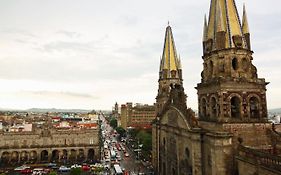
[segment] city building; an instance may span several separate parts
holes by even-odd
[[[178,63],[177,56],[170,26],[167,26],[165,38],[164,51],[160,65],[159,88],[156,100],[158,109],[156,119],[153,124],[152,134],[153,138],[153,165],[158,175],[175,175],[179,174],[188,175],[258,175],[272,175],[281,173],[281,135],[267,119],[266,87],[267,83],[263,78],[258,78],[257,69],[253,64],[253,60],[251,48],[249,27],[245,7],[241,24],[234,0],[211,0],[209,20],[205,20],[203,39],[203,70],[201,74],[201,82],[197,85],[199,118],[195,118],[194,112],[186,106],[186,97],[180,76],[171,84],[169,76],[166,81],[170,82],[166,89],[162,88],[163,73],[170,75],[179,73],[176,68],[161,69],[163,63],[167,62],[171,65]],[[159,96],[160,92],[164,93],[162,96],[164,100],[160,100]],[[166,52],[167,44],[171,49]]]
[[[54,162],[60,163],[73,162],[94,162],[101,159],[100,158],[99,126],[96,120],[86,120],[82,119],[82,121],[65,120],[61,121],[56,117],[50,117],[42,117],[40,121],[34,121],[32,124],[26,123],[24,119],[21,123],[14,124],[12,119],[6,121],[5,129],[0,132],[0,161],[1,165],[14,165],[26,163],[31,163]],[[26,120],[33,120],[38,117],[26,117]]]
[[[134,107],[132,103],[121,104],[121,127],[125,129],[126,129],[130,127],[134,128],[149,129],[151,128],[151,124],[152,122],[155,118],[155,105],[142,104],[138,104],[138,102]]]

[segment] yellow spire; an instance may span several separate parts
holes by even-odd
[[[164,44],[164,48],[162,58],[162,64],[161,68],[170,71],[174,70],[177,71],[178,69],[179,68],[177,55],[174,41],[171,28],[170,26],[167,26],[166,31]]]
[[[243,13],[242,28],[243,34],[247,34],[250,33],[249,30],[248,22],[247,17],[246,8],[245,7],[245,3],[243,6]]]
[[[219,32],[226,31],[225,26],[222,15],[220,3],[221,2],[217,1],[216,10],[216,30],[214,31]]]
[[[203,42],[207,41],[208,39],[208,28],[207,24],[206,13],[204,17],[204,22],[203,35]]]
[[[239,16],[237,10],[236,3],[235,5],[235,0],[211,0],[210,10],[209,14],[208,33],[208,40],[212,39],[213,44],[211,50],[216,50],[216,45],[215,41],[217,33],[218,32],[222,32],[223,30],[226,34],[225,35],[225,44],[221,43],[220,45],[224,45],[226,46],[222,48],[232,48],[238,46],[245,47],[245,44],[243,39],[241,44],[239,43],[242,37],[243,37],[242,32],[242,28],[240,22]]]
[[[216,0],[211,0],[210,11],[209,11],[208,30],[208,35],[207,33],[208,39],[213,39],[214,41],[214,35],[215,31],[214,33],[215,25],[215,18],[216,14],[215,13],[216,7],[215,2],[216,4]]]

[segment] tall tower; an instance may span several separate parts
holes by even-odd
[[[176,50],[175,43],[174,41],[171,27],[168,25],[166,28],[163,53],[161,59],[160,63],[159,78],[159,84],[158,93],[156,99],[156,113],[158,114],[162,111],[164,104],[168,101],[171,87],[170,86],[171,84],[175,84],[182,85],[182,71],[180,59],[178,57]]]
[[[266,121],[267,115],[266,92],[266,86],[268,83],[264,79],[258,78],[256,68],[253,64],[253,60],[250,42],[250,35],[245,7],[244,8],[242,26],[240,21],[235,2],[235,0],[211,0],[208,24],[205,16],[203,35],[203,70],[201,74],[201,83],[197,84],[199,107],[199,119],[202,121],[218,123],[243,123],[262,122]]]

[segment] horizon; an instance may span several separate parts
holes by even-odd
[[[198,110],[197,97],[197,92],[194,87],[201,81],[200,73],[203,69],[202,52],[202,39],[204,16],[209,10],[210,0],[201,2],[194,0],[184,2],[177,0],[172,3],[168,1],[140,1],[132,2],[128,0],[117,2],[112,0],[105,2],[86,0],[83,3],[71,0],[54,1],[30,0],[28,4],[17,0],[2,1],[0,16],[0,21],[2,28],[0,28],[0,109],[5,108],[26,110],[32,108],[87,109],[111,110],[115,102],[122,104],[128,102],[148,104],[153,104],[157,95],[159,67],[164,43],[165,29],[169,21],[174,37],[177,53],[181,59],[183,70],[184,88],[187,95],[187,107]],[[252,51],[254,51],[253,62],[257,69],[259,78],[263,78],[270,83],[267,87],[267,101],[268,109],[275,109],[280,108],[281,100],[281,93],[278,89],[281,85],[279,78],[281,71],[276,63],[280,62],[278,57],[281,53],[278,46],[281,45],[280,27],[281,13],[277,2],[270,0],[266,3],[248,0],[246,6],[251,36]],[[241,21],[243,1],[236,0]],[[269,13],[263,10],[271,9]]]

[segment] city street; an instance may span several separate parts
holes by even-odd
[[[110,172],[114,173],[113,163],[114,164],[119,164],[125,175],[126,174],[149,174],[150,170],[146,167],[143,164],[140,160],[137,160],[137,155],[133,150],[129,149],[125,143],[125,142],[118,141],[118,136],[115,130],[112,129],[105,119],[102,119],[103,123],[103,132],[102,130],[103,135],[104,145],[102,155],[102,162],[108,166],[109,167],[111,167]],[[106,155],[108,150],[112,154],[110,155]],[[112,155],[113,154],[116,154],[116,158]],[[110,158],[110,161],[107,160]]]

